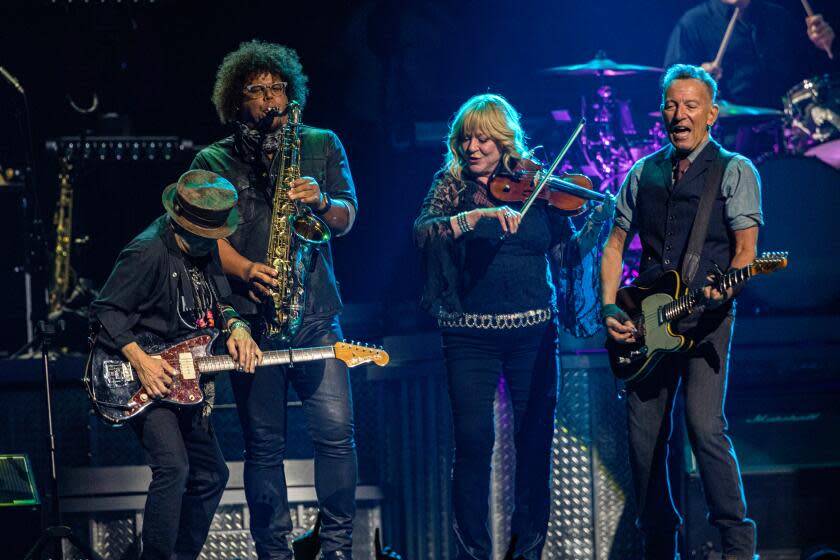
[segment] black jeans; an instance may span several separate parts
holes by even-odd
[[[287,541],[292,529],[283,463],[286,449],[286,408],[288,382],[292,383],[302,402],[314,448],[315,486],[321,517],[320,537],[322,550],[326,553],[342,550],[349,559],[352,552],[352,525],[356,510],[355,495],[357,472],[352,405],[348,370],[343,363],[335,359],[302,363],[293,367],[272,367],[258,368],[255,374],[231,373],[231,381],[245,440],[244,480],[246,497],[250,511],[250,529],[260,559],[292,559],[292,553]],[[343,338],[337,316],[305,321],[292,341],[292,347],[329,346]],[[262,350],[272,349],[273,344],[255,330],[254,334]],[[260,320],[253,320],[251,324],[258,328]]]
[[[142,560],[184,560],[197,558],[204,544],[215,512],[228,480],[228,469],[207,416],[202,416],[202,406],[180,409],[158,406],[150,409],[131,423],[145,451],[153,476],[148,492],[144,513],[142,539],[143,547]]]
[[[494,442],[494,399],[501,375],[505,376],[513,404],[516,457],[515,503],[510,532],[518,536],[516,556],[532,560],[540,559],[549,521],[550,459],[559,370],[557,328],[555,320],[543,324],[517,329],[492,330],[466,329],[446,329],[441,333],[448,376],[448,386],[453,415],[455,446],[452,493],[453,497],[454,529],[457,537],[458,559],[490,559],[492,546],[488,523],[488,505],[492,453]]]
[[[752,560],[755,549],[755,523],[746,517],[746,505],[739,469],[732,442],[727,435],[727,422],[724,414],[729,348],[734,322],[733,314],[716,323],[698,326],[705,334],[696,347],[686,354],[673,354],[664,359],[646,380],[628,392],[627,403],[630,455],[638,510],[637,525],[643,532],[645,539],[645,558],[652,560],[672,559],[675,555],[676,532],[682,521],[673,504],[667,469],[668,445],[673,423],[672,413],[675,398],[682,383],[684,392],[687,434],[697,461],[709,511],[709,521],[720,530],[724,555],[740,560]]]

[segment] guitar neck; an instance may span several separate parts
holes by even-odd
[[[330,346],[296,349],[292,349],[264,352],[259,366],[285,365],[326,359],[335,358],[335,348]],[[232,370],[236,369],[237,363],[228,355],[221,355],[217,356],[207,356],[196,359],[196,364],[200,373],[211,373]]]
[[[666,321],[671,321],[682,318],[692,312],[697,303],[702,300],[703,292],[703,287],[690,291],[685,295],[662,307],[662,312]],[[753,275],[752,268],[752,264],[747,266],[731,271],[723,275],[718,285],[718,289],[727,290],[748,280]]]

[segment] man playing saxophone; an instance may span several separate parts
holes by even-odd
[[[261,348],[331,345],[342,338],[338,315],[342,307],[333,269],[329,237],[346,234],[353,225],[357,203],[346,154],[334,132],[302,125],[288,126],[291,102],[304,107],[308,89],[297,53],[288,47],[254,40],[226,55],[218,69],[212,99],[222,123],[233,126],[233,134],[201,150],[191,167],[213,170],[234,184],[239,194],[240,223],[235,233],[219,243],[220,260],[233,288],[232,302],[253,327]],[[260,368],[255,375],[232,374],[231,381],[245,440],[244,486],[251,516],[250,527],[260,559],[292,559],[286,539],[292,528],[288,505],[283,464],[286,442],[286,391],[291,382],[303,404],[315,450],[315,483],[322,523],[320,534],[322,556],[327,559],[350,559],[357,470],[348,370],[337,359],[286,368]],[[282,272],[268,265],[269,238],[273,241],[279,223],[289,217],[275,210],[275,189],[285,189],[281,198],[309,223],[326,223],[320,243],[314,243],[305,266],[280,267]],[[290,284],[303,311],[300,324],[271,324],[273,301],[271,292]],[[289,166],[288,133],[296,131],[299,149]]]

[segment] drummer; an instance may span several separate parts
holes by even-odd
[[[800,23],[800,17],[779,5],[766,0],[707,0],[683,14],[671,34],[665,56],[664,67],[679,63],[699,64],[717,79],[721,98],[731,103],[781,108],[781,100],[788,88],[806,78],[840,69],[840,55],[832,26],[819,14],[804,18],[804,27]],[[735,7],[742,9],[734,27],[731,38],[719,65],[713,64]],[[823,0],[810,0],[813,5]]]

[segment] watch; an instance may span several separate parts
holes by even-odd
[[[313,212],[318,215],[324,215],[329,211],[332,206],[332,202],[329,194],[322,192],[321,197],[325,200],[325,204],[322,209],[318,208],[314,209]],[[320,207],[320,200],[319,205]]]

